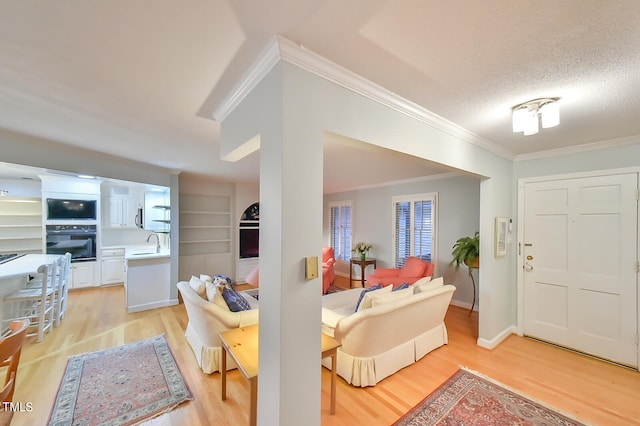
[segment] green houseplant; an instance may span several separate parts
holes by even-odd
[[[457,271],[463,263],[468,267],[469,275],[472,281],[473,287],[473,302],[469,314],[470,315],[474,308],[476,299],[476,286],[474,277],[472,273],[473,269],[479,268],[479,232],[476,231],[473,237],[462,237],[457,240],[453,247],[452,253],[453,259],[450,263],[450,265],[454,265]]]
[[[457,271],[463,263],[469,267],[469,273],[471,276],[471,269],[479,267],[479,232],[476,232],[473,237],[462,237],[457,240],[453,247],[452,253],[453,259],[450,264],[454,266]]]

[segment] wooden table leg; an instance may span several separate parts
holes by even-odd
[[[254,378],[250,380],[250,425],[255,426],[257,425],[257,395],[258,381],[258,377],[254,377]]]
[[[223,401],[226,400],[226,372],[227,368],[226,363],[226,351],[223,345],[222,347],[222,357],[221,378],[221,387],[222,385],[221,396]]]
[[[337,367],[337,350],[334,350],[332,356],[331,355],[332,360],[331,379],[331,392],[330,399],[331,397],[330,410],[330,414],[335,414],[336,396],[336,389]]]

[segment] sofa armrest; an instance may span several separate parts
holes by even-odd
[[[239,312],[240,316],[239,327],[244,327],[250,325],[255,324],[259,322],[259,309],[252,309],[248,310]]]
[[[335,263],[335,258],[330,258],[323,262],[323,267],[330,267],[334,265]]]

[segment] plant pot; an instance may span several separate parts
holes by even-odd
[[[474,262],[468,262],[466,259],[464,263],[470,268],[473,268],[478,269],[479,267],[479,257],[477,257],[472,261]]]

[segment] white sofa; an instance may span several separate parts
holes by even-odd
[[[343,345],[338,349],[337,364],[337,374],[344,378],[349,384],[362,387],[373,386],[383,379],[418,360],[431,351],[447,343],[448,337],[444,319],[455,289],[454,285],[444,285],[441,278],[433,281],[426,290],[415,294],[412,286],[407,290],[412,293],[406,297],[356,312],[354,311],[362,289],[353,289],[323,296],[322,323],[323,331],[337,339]],[[323,366],[331,368],[329,359],[324,359]]]
[[[203,372],[209,374],[221,370],[222,362],[222,352],[219,334],[224,331],[257,323],[259,316],[258,301],[246,293],[240,292],[249,303],[253,309],[237,312],[233,312],[203,298],[190,286],[189,282],[181,281],[176,285],[182,297],[189,319],[185,334],[186,338],[193,350],[197,361]],[[238,368],[231,358],[227,355],[227,370]]]

